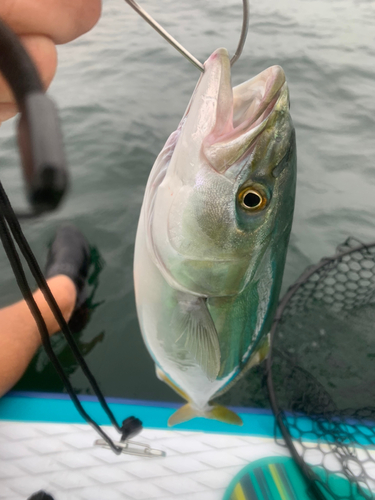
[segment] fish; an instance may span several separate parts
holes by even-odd
[[[232,88],[230,59],[226,49],[219,48],[209,57],[178,128],[170,135],[151,170],[146,187],[137,230],[134,257],[134,282],[137,313],[144,342],[156,366],[156,375],[188,402],[168,419],[168,425],[174,425],[200,416],[236,425],[242,425],[242,419],[233,411],[211,401],[231,387],[253,366],[266,357],[268,350],[268,337],[280,292],[295,203],[296,169],[296,147],[295,132],[290,113],[289,92],[284,72],[280,66],[270,67],[248,81]]]

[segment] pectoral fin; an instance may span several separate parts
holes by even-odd
[[[220,368],[220,349],[218,335],[211,316],[207,308],[206,301],[204,298],[184,299],[179,301],[173,314],[171,326],[181,333],[177,341],[183,343],[183,347],[189,352],[205,373],[210,380],[215,380],[219,374]]]

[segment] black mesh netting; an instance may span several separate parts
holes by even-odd
[[[272,405],[287,444],[319,498],[332,499],[375,499],[375,244],[365,245],[351,238],[338,248],[335,255],[308,269],[288,291],[279,306],[271,333],[271,350],[268,362],[268,384]]]

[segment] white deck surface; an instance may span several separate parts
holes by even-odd
[[[88,425],[0,421],[0,499],[13,500],[25,500],[34,492],[43,489],[52,495],[55,500],[145,500],[150,499],[173,500],[221,500],[231,480],[249,462],[268,456],[289,455],[287,449],[275,443],[273,439],[250,436],[216,434],[168,430],[146,429],[135,439],[149,444],[154,448],[166,451],[167,456],[163,458],[143,458],[127,455],[118,456],[107,450],[92,445],[98,436]],[[118,439],[111,428],[104,428],[114,439]]]

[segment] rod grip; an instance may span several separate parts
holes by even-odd
[[[21,116],[18,123],[18,142],[26,185],[28,200],[36,211],[52,210],[57,207],[68,187],[68,173],[66,164],[62,137],[57,110],[52,100],[44,92],[35,91],[26,95],[22,103]]]

